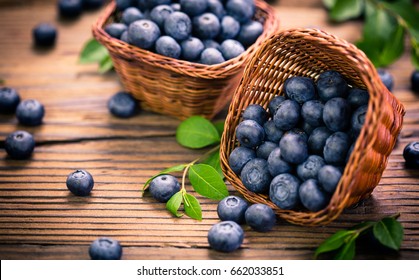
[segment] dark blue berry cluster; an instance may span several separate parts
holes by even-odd
[[[243,119],[236,128],[236,137],[240,145],[232,151],[229,157],[229,164],[232,170],[240,177],[243,184],[249,191],[268,195],[271,201],[281,209],[296,210],[303,207],[310,211],[315,212],[320,210],[327,206],[339,182],[356,140],[364,124],[367,112],[369,96],[368,91],[350,86],[340,73],[331,70],[321,73],[316,82],[312,78],[295,76],[289,78],[284,82],[283,95],[272,99],[268,106],[268,110],[257,104],[251,104],[244,111],[242,115]]]
[[[254,20],[256,7],[253,0],[179,0],[143,1],[117,0],[116,5],[121,15],[116,23],[111,23],[105,26],[105,31],[111,36],[141,48],[149,50],[168,57],[210,65],[217,64],[239,56],[248,47],[254,43],[264,30],[261,22]]]

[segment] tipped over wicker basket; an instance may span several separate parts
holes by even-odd
[[[249,201],[253,203],[264,203],[273,208],[277,215],[291,223],[310,226],[326,224],[337,218],[345,208],[369,196],[377,185],[387,164],[388,157],[393,149],[402,126],[403,117],[405,112],[403,106],[387,89],[381,81],[376,70],[364,53],[351,44],[325,32],[313,29],[291,29],[275,34],[265,41],[246,68],[242,81],[234,94],[229,109],[221,142],[220,156],[222,169],[229,182]],[[250,104],[260,104],[266,109],[270,100],[277,95],[283,95],[283,83],[290,76],[303,76],[310,77],[316,80],[320,73],[331,69],[338,71],[345,77],[349,84],[369,90],[370,98],[365,122],[336,190],[327,207],[317,212],[296,211],[279,209],[275,204],[270,201],[268,196],[254,193],[246,189],[239,177],[230,168],[228,162],[229,155],[238,144],[235,133],[236,128],[241,120],[242,111]]]
[[[276,14],[272,7],[261,0],[255,0],[256,10],[255,19],[263,23],[264,31],[254,44],[239,56],[217,65],[205,65],[167,57],[128,44],[120,40],[110,37],[104,30],[105,25],[114,21],[117,16],[115,1],[112,1],[94,25],[92,31],[95,38],[108,49],[115,68],[125,89],[141,102],[144,107],[152,111],[182,119],[195,115],[211,118],[224,108],[231,99],[232,95],[240,80],[245,66],[263,41],[278,30],[279,22]]]

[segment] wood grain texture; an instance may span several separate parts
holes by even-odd
[[[310,259],[315,248],[332,233],[365,220],[374,220],[399,212],[401,221],[406,231],[400,253],[373,250],[367,246],[360,248],[359,259],[419,259],[419,170],[405,169],[402,153],[407,142],[419,140],[419,97],[409,90],[409,79],[412,68],[407,51],[403,58],[388,69],[395,75],[395,94],[404,104],[407,112],[399,141],[390,158],[382,179],[370,198],[347,210],[335,221],[327,226],[311,228],[291,225],[281,221],[269,233],[258,233],[244,225],[245,239],[242,248],[230,254],[219,253],[209,249],[206,237],[208,229],[218,221],[216,210],[217,202],[198,196],[203,208],[203,221],[199,222],[186,217],[173,218],[161,203],[156,203],[147,192],[141,192],[142,186],[150,176],[169,166],[190,161],[201,155],[203,151],[183,149],[176,143],[174,135],[179,120],[147,112],[130,119],[118,119],[110,115],[106,106],[109,96],[122,89],[115,72],[100,76],[95,65],[81,65],[77,63],[79,53],[83,45],[91,36],[90,27],[101,11],[85,13],[75,21],[61,21],[56,16],[55,1],[0,1],[0,77],[6,85],[17,89],[23,99],[36,98],[45,105],[46,113],[43,126],[25,127],[18,124],[14,116],[0,115],[0,259],[88,259],[88,245],[97,237],[106,235],[117,238],[124,247],[124,259]],[[359,38],[361,25],[357,21],[334,26],[329,24],[324,9],[318,4],[294,6],[288,1],[277,1],[277,6],[282,28],[317,26],[352,42]],[[34,134],[37,144],[34,155],[30,160],[18,161],[8,158],[3,148],[5,136],[18,129],[24,129]],[[71,195],[65,187],[66,176],[76,168],[86,168],[95,177],[95,187],[90,197],[82,198]],[[32,47],[31,30],[33,26],[42,21],[49,21],[56,24],[60,32],[56,46],[47,52]],[[237,194],[229,184],[230,194]],[[224,118],[225,111],[217,117]],[[195,194],[189,185],[188,190]]]

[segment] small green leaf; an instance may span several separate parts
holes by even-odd
[[[92,38],[85,44],[81,52],[80,57],[80,63],[93,63],[100,62],[104,60],[104,58],[108,56],[108,52],[106,48],[93,38]]]
[[[403,228],[401,224],[397,220],[393,218],[385,218],[375,224],[373,228],[373,233],[375,238],[382,244],[386,246],[395,250],[399,250],[403,237]]]
[[[391,64],[399,58],[403,54],[404,50],[404,43],[405,31],[404,27],[399,24],[398,24],[396,28],[392,31],[390,36],[388,40],[384,43],[383,49],[380,55],[380,66],[385,67],[383,66],[387,66]]]
[[[179,165],[173,166],[163,170],[157,174],[147,180],[143,187],[143,190],[145,190],[153,179],[163,174],[167,174],[169,173],[182,171],[186,166],[186,164],[183,164]]]
[[[219,174],[222,177],[220,178],[224,178],[224,176],[223,172],[221,168],[220,161],[220,155],[219,150],[215,150],[217,151],[212,152],[202,163],[212,166]]]
[[[113,62],[110,56],[108,55],[104,57],[103,60],[100,61],[99,66],[99,72],[102,74],[107,72],[113,68]]]
[[[336,4],[337,0],[324,0],[322,1],[324,6],[329,9],[331,9]]]
[[[220,137],[220,139],[224,130],[225,122],[223,121],[217,121],[219,122],[215,122],[214,125],[218,132]]]
[[[198,220],[202,220],[202,212],[201,207],[199,202],[194,196],[187,193],[185,193],[183,194],[184,206],[185,214],[192,218]]]
[[[220,137],[216,128],[211,122],[204,118],[200,116],[192,116],[181,123],[178,127],[176,133],[176,139],[180,145],[190,148],[202,148],[210,145],[215,144],[220,142]]]
[[[419,28],[419,12],[417,8],[412,4],[412,1],[402,1],[398,0],[400,1],[391,1],[385,2],[384,0],[381,4],[387,9],[400,16],[405,22],[409,27],[417,29]]]
[[[183,200],[183,198],[182,191],[179,191],[172,196],[166,204],[166,209],[170,211],[174,216],[179,217],[183,216],[182,215],[182,214],[178,212],[178,210]]]
[[[211,199],[222,199],[228,195],[228,191],[226,186],[224,182],[216,170],[211,166],[204,164],[197,164],[191,166],[189,170],[189,179],[195,191],[204,196]]]
[[[338,252],[335,257],[336,260],[351,260],[354,258],[355,254],[355,241],[358,236],[358,234],[356,234],[352,236],[351,237]]]
[[[316,250],[313,258],[317,258],[319,254],[336,250],[340,248],[350,236],[354,235],[355,231],[349,230],[340,230],[325,240]]]
[[[339,22],[343,21],[360,16],[363,10],[364,6],[364,2],[361,0],[336,0],[333,6],[332,8],[331,6],[330,16],[332,20]]]

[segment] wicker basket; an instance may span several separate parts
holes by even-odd
[[[246,68],[243,79],[235,92],[229,109],[221,142],[220,156],[222,169],[226,177],[235,188],[248,200],[253,203],[264,203],[273,208],[277,215],[291,223],[310,226],[326,224],[336,219],[345,208],[369,196],[378,183],[387,164],[388,157],[393,149],[402,126],[403,117],[405,112],[403,106],[387,89],[381,81],[374,67],[364,53],[351,44],[343,40],[319,30],[311,29],[291,29],[275,34],[265,41]],[[239,178],[230,168],[228,164],[228,159],[231,152],[238,144],[234,131],[241,120],[242,111],[250,104],[260,104],[266,109],[269,102],[275,95],[284,95],[282,90],[284,82],[288,77],[296,75],[310,77],[316,79],[321,72],[332,69],[338,71],[347,79],[348,83],[354,86],[367,89],[371,93],[365,122],[336,190],[328,206],[323,210],[316,212],[293,211],[280,209],[265,195],[253,193],[246,189]]]
[[[272,7],[260,0],[255,0],[256,10],[255,19],[264,23],[264,31],[257,41],[240,56],[217,65],[205,65],[167,57],[130,45],[120,40],[111,37],[102,29],[108,23],[113,22],[117,16],[115,1],[111,2],[104,12],[93,26],[93,36],[108,49],[115,68],[125,89],[142,102],[142,106],[152,111],[182,119],[195,115],[211,118],[224,108],[231,99],[232,95],[240,80],[245,66],[263,41],[279,29],[279,22],[276,14]]]

